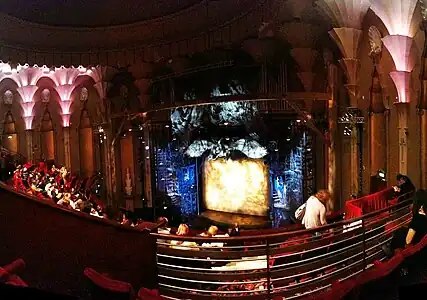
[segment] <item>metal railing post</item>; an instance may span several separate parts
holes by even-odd
[[[269,265],[270,259],[270,244],[268,238],[266,241],[266,251],[267,269],[267,299],[270,300],[271,298],[271,284],[270,263]]]
[[[363,271],[367,270],[366,269],[366,237],[365,231],[366,232],[365,224],[365,220],[366,219],[362,218],[362,228],[363,232],[362,236],[363,242],[362,241],[363,253]]]

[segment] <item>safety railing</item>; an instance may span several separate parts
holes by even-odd
[[[362,217],[330,224],[316,229],[241,237],[197,237],[156,234],[152,233],[157,239],[157,253],[158,281],[161,294],[168,299],[232,299],[236,298],[261,299],[273,299],[277,296],[287,299],[301,299],[324,291],[329,288],[333,282],[347,280],[372,267],[374,262],[384,260],[385,256],[381,246],[390,241],[394,231],[409,223],[412,216],[410,199],[395,205],[367,214]]]

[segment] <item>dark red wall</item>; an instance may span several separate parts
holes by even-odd
[[[9,188],[0,183],[0,266],[11,262],[17,258],[24,258],[27,268],[18,274],[32,287],[36,287],[55,292],[68,294],[82,297],[86,295],[86,284],[83,274],[84,267],[91,267],[100,272],[105,272],[115,279],[131,282],[136,290],[141,286],[154,287],[156,279],[155,241],[147,232],[142,232],[129,228],[124,228],[111,222],[83,215],[77,212],[65,210],[56,206],[45,203],[37,199],[16,193]]]

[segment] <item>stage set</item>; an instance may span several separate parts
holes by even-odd
[[[173,109],[170,114],[171,125],[165,125],[166,129],[170,129],[170,135],[155,136],[151,142],[154,146],[155,182],[154,197],[157,216],[166,216],[173,223],[178,224],[184,222],[195,225],[210,223],[226,226],[236,223],[243,227],[279,227],[293,222],[291,216],[303,201],[316,190],[315,175],[314,135],[296,113],[269,114],[258,109],[262,102],[252,101],[233,101],[201,106],[181,107]]]

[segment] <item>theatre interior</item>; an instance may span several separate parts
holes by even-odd
[[[419,226],[427,181],[427,2],[415,0],[223,0],[31,1],[0,1],[0,267],[0,293],[21,293],[75,299],[390,299],[403,282],[415,282],[419,273],[426,274],[427,237],[419,236],[418,241],[387,251],[400,233],[424,231]],[[308,226],[306,220],[311,212],[310,199],[315,199],[324,210],[318,226]],[[328,195],[325,201],[318,198],[321,193]]]

